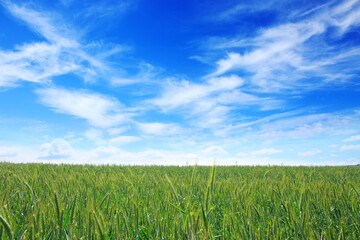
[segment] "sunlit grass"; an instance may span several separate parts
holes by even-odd
[[[0,239],[215,239],[358,239],[360,235],[360,167],[225,167],[191,167],[135,166],[131,167],[23,164],[0,163]]]

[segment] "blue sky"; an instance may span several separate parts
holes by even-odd
[[[254,165],[335,165],[360,163],[360,2],[356,0],[342,1],[268,1],[261,3],[250,1],[161,1],[157,0],[91,1],[62,0],[56,1],[0,1],[0,160],[14,162],[87,163],[96,164],[149,164]]]

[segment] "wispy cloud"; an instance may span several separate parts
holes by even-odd
[[[261,11],[269,9],[273,5],[273,1],[267,1],[260,4],[253,4],[253,5],[241,3],[235,5],[211,17],[212,20],[216,22],[224,22],[231,21],[235,20],[239,18],[239,15],[243,14],[245,11],[247,14],[252,13],[257,13]]]
[[[79,90],[75,91],[68,90],[61,88],[44,88],[36,91],[40,98],[41,102],[45,105],[50,107],[56,112],[70,115],[87,120],[89,124],[97,127],[108,128],[116,126],[130,119],[132,114],[126,111],[127,110],[117,99],[99,94]]]
[[[302,111],[300,110],[294,110],[296,111],[292,111],[281,113],[279,113],[264,117],[253,121],[235,124],[232,127],[232,129],[242,128],[249,127],[255,125],[257,125],[263,123],[268,123],[278,119],[287,119],[302,113]]]
[[[137,65],[136,64],[136,69],[138,72],[132,76],[128,77],[118,76],[112,76],[110,80],[110,83],[114,86],[123,86],[127,85],[140,83],[143,84],[150,84],[148,83],[154,84],[154,79],[156,78],[160,71],[161,70],[148,63],[141,63]]]
[[[70,29],[66,25],[57,23],[60,19],[54,18],[55,13],[51,14],[41,13],[31,8],[29,4],[27,6],[23,5],[18,5],[13,3],[9,1],[2,1],[2,5],[7,9],[16,17],[22,20],[27,23],[29,27],[39,34],[44,37],[50,42],[55,43],[62,46],[71,47],[78,46],[77,40],[71,40],[71,37],[74,37],[74,31],[72,34]]]
[[[12,51],[0,51],[0,67],[1,71],[0,78],[0,86],[12,86],[19,80],[35,82],[44,82],[49,81],[51,77],[72,72],[91,72],[81,63],[85,61],[94,63],[98,66],[102,65],[88,56],[81,50],[81,46],[77,41],[74,33],[66,26],[59,24],[54,17],[49,14],[41,13],[29,8],[17,5],[7,1],[2,1],[3,5],[16,17],[27,23],[29,27],[42,36],[46,38],[47,42],[27,43],[18,47]]]
[[[100,41],[87,43],[83,44],[82,33],[73,25],[66,22],[62,16],[54,12],[37,11],[31,4],[18,5],[8,1],[2,1],[1,4],[15,17],[25,22],[30,29],[46,39],[47,41],[26,43],[12,50],[0,51],[0,87],[12,87],[17,85],[21,81],[27,81],[41,83],[50,82],[52,77],[70,73],[76,74],[88,82],[103,78],[109,79],[121,74],[117,66],[115,69],[107,59],[120,52],[126,51],[126,47],[116,44],[108,44]]]
[[[166,123],[154,122],[142,123],[138,122],[137,125],[137,126],[141,132],[146,134],[153,135],[163,136],[166,135],[175,135],[181,132],[181,127],[176,124],[172,123]]]
[[[357,126],[357,118],[351,115],[344,114],[338,113],[327,113],[325,114],[311,114],[298,116],[294,116],[289,118],[276,120],[276,121],[265,123],[259,126],[259,132],[260,136],[272,139],[283,139],[288,138],[292,139],[307,138],[323,134],[327,135],[328,134],[332,135],[343,134],[351,134],[354,130],[354,126]],[[355,121],[354,124],[351,120]]]
[[[221,44],[224,48],[231,49],[228,53],[226,57],[221,59],[216,62],[217,68],[209,77],[219,76],[230,72],[244,72],[248,74],[248,81],[252,84],[248,87],[254,91],[277,92],[281,92],[285,90],[291,90],[301,92],[319,88],[330,83],[334,84],[344,81],[351,77],[351,71],[359,69],[359,48],[350,46],[343,46],[340,50],[331,45],[329,41],[325,41],[324,34],[333,39],[338,40],[342,38],[346,32],[359,25],[360,20],[354,16],[358,16],[360,11],[360,4],[356,1],[347,1],[334,6],[328,6],[314,10],[314,13],[304,18],[296,19],[296,21],[285,23],[262,30],[253,38],[244,38],[223,40]],[[332,35],[329,31],[333,28],[337,29],[337,33]],[[338,63],[346,63],[341,65],[341,71],[337,71]],[[240,53],[233,50],[237,48],[242,49]],[[310,78],[314,80],[309,81]]]
[[[146,101],[154,106],[159,108],[164,112],[174,112],[181,113],[185,119],[193,120],[194,124],[202,128],[208,128],[220,124],[224,124],[229,118],[229,114],[233,109],[244,108],[251,106],[255,106],[262,110],[266,110],[279,108],[283,102],[267,97],[259,97],[246,93],[241,90],[244,80],[236,75],[210,78],[203,83],[195,83],[187,81],[172,81],[165,85],[163,91],[159,97]]]
[[[206,83],[202,84],[198,84],[192,83],[188,81],[176,82],[169,82],[169,86],[165,90],[160,98],[158,98],[151,100],[151,103],[155,105],[160,107],[162,110],[167,111],[179,107],[186,105],[191,104],[202,99],[222,92],[231,90],[235,89],[243,84],[243,79],[237,76],[233,75],[229,77],[211,78]]]
[[[245,138],[257,139],[253,141],[264,141],[270,143],[286,140],[310,139],[316,137],[331,137],[347,135],[356,133],[359,126],[359,119],[357,115],[349,112],[339,112],[316,114],[310,114],[303,110],[297,110],[295,111],[285,112],[262,117],[252,117],[257,119],[249,121],[250,117],[241,121],[238,123],[227,126],[224,127],[225,136],[238,136],[240,135]]]
[[[311,156],[318,154],[322,152],[322,150],[308,150],[310,151],[302,152],[298,153],[298,156],[302,157],[306,157]]]
[[[8,87],[15,86],[19,80],[41,83],[49,82],[51,77],[71,72],[80,70],[81,68],[74,56],[70,56],[67,52],[62,52],[61,47],[43,42],[42,43],[26,44],[18,48],[14,51],[0,51],[0,87]]]
[[[343,140],[345,142],[356,141],[360,141],[360,135],[356,135],[352,136],[348,138]]]
[[[340,149],[340,151],[353,150],[360,150],[360,145],[343,145]]]
[[[298,1],[280,1],[268,0],[270,1],[262,2],[259,4],[253,4],[246,2],[236,3],[227,7],[225,10],[219,11],[215,14],[207,18],[208,19],[218,23],[231,22],[241,21],[245,18],[250,16],[263,14],[274,13],[283,13],[278,18],[287,19],[291,19],[296,18],[303,17],[323,8],[333,5],[334,1],[330,1],[321,5],[317,2],[309,2],[301,6],[293,3]],[[282,12],[283,8],[287,10],[287,13]],[[294,4],[297,7],[294,11]]]
[[[203,150],[202,152],[206,154],[220,154],[225,155],[229,153],[220,146],[214,145],[215,146],[210,146]]]
[[[102,1],[99,3],[94,3],[85,1],[83,8],[84,9],[82,15],[85,17],[89,17],[93,19],[95,15],[98,20],[102,18],[108,18],[113,17],[115,14],[117,18],[131,9],[135,7],[138,1],[134,0],[112,1],[104,0],[106,1]],[[70,7],[71,7],[71,4],[65,4],[67,3],[64,4]]]
[[[134,142],[141,140],[141,138],[140,137],[132,136],[118,136],[113,138],[112,138],[108,141],[111,143],[115,143],[124,144]]]

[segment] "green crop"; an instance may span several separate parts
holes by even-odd
[[[245,239],[360,239],[360,167],[329,167],[229,166],[206,167],[196,166],[177,167],[169,166],[115,166],[20,164],[0,163],[0,240],[11,239],[53,239],[57,240],[74,239]]]

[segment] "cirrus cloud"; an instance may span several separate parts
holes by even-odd
[[[340,149],[340,151],[353,150],[360,150],[360,145],[343,145]]]
[[[100,94],[87,92],[88,91],[80,90],[73,91],[60,88],[45,88],[43,89],[38,89],[36,92],[39,96],[42,103],[47,106],[52,108],[56,112],[70,115],[87,120],[89,124],[98,127],[107,128],[116,126],[130,119],[131,114],[127,112],[125,108],[117,99]]]
[[[226,155],[229,153],[220,146],[214,145],[215,146],[210,146],[203,150],[202,152],[206,154],[219,154]]]
[[[312,156],[318,154],[322,152],[322,150],[318,150],[314,149],[316,150],[311,150],[304,152],[297,153],[299,154],[297,155],[301,157],[305,157]]]
[[[360,135],[356,135],[352,136],[342,141],[346,142],[355,141],[359,141],[360,139]]]

